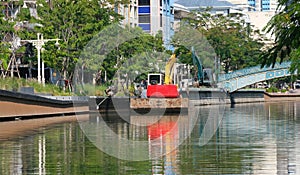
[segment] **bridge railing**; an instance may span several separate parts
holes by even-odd
[[[227,81],[231,79],[243,76],[248,76],[246,75],[254,74],[271,70],[281,69],[286,68],[290,68],[291,63],[290,61],[286,61],[288,62],[277,63],[273,66],[275,67],[270,66],[268,67],[266,66],[262,68],[261,67],[260,65],[253,67],[242,69],[225,74],[220,74],[218,80],[220,82]]]

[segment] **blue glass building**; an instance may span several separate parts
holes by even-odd
[[[161,20],[163,25],[162,28],[163,26],[162,32],[163,30],[163,36],[164,46],[165,46],[167,50],[174,50],[174,48],[171,44],[172,35],[173,37],[175,32],[174,29],[174,0],[159,0],[162,2],[161,6],[162,4],[161,12],[162,16]]]
[[[256,12],[257,11],[274,11],[277,5],[276,6],[276,1],[274,0],[248,0],[248,4],[254,8]]]
[[[270,0],[262,0],[261,3],[261,11],[269,11],[270,9]]]
[[[253,7],[255,8],[256,5],[255,0],[248,0],[248,4]]]

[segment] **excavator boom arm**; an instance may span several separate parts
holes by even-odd
[[[198,81],[202,82],[201,81],[203,80],[203,66],[200,60],[195,53],[194,48],[192,48],[192,52],[193,64],[196,65],[197,65],[198,69],[197,75]]]
[[[176,61],[176,56],[177,55],[173,54],[172,55],[168,61],[165,68],[165,79],[164,83],[167,84],[172,84],[172,77],[173,71],[173,67]]]

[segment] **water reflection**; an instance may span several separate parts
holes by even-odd
[[[132,161],[140,161],[159,158],[171,152],[179,146],[190,134],[196,122],[197,116],[191,117],[187,115],[178,114],[176,115],[167,115],[163,116],[155,115],[140,115],[130,116],[129,119],[124,120],[120,117],[116,116],[107,118],[106,116],[98,115],[91,116],[89,122],[80,122],[80,126],[92,143],[102,151],[110,155],[120,159]]]
[[[46,174],[45,163],[46,165],[46,150],[45,135],[40,135],[38,140],[38,148],[39,164],[39,174]]]
[[[246,173],[257,174],[292,174],[300,171],[299,158],[299,117],[294,115],[299,112],[299,103],[282,103],[280,104],[257,104],[237,105],[232,109],[226,109],[224,119],[218,130],[210,142],[202,148],[196,149],[197,153],[193,152],[196,156],[191,160],[200,160],[200,165],[205,165],[201,159],[212,158],[208,168],[204,167],[201,168],[201,173],[207,173],[211,171],[213,166],[216,168],[216,172],[222,174],[225,172],[231,174],[242,174]],[[197,139],[201,134],[202,126],[197,124],[199,132],[193,132],[194,143]],[[201,108],[202,114],[210,109]]]
[[[117,136],[130,140],[146,142],[144,149],[136,149],[134,154],[146,155],[149,160],[139,161],[120,160],[101,151],[90,141],[77,122],[69,122],[57,124],[46,127],[42,125],[31,132],[17,135],[0,141],[0,174],[300,174],[300,124],[299,120],[300,102],[290,102],[288,103],[268,103],[237,105],[233,108],[226,106],[221,122],[217,119],[213,129],[207,128],[215,132],[205,145],[199,145],[199,139],[203,134],[212,109],[217,109],[212,106],[193,108],[200,112],[196,122],[193,116],[186,115],[180,116],[176,115],[162,116],[130,116],[129,123],[115,116],[107,118],[103,116],[86,116],[89,124],[95,125],[93,133],[103,132],[96,140],[103,143],[107,139],[111,139],[112,135],[103,128],[99,127],[104,121]],[[17,121],[0,123],[0,133],[5,133],[2,126],[9,125],[11,129],[15,126],[19,127],[21,122],[25,125],[27,121]],[[128,149],[116,144],[108,146],[112,149],[117,149],[119,154],[129,154]],[[39,123],[47,122],[43,118]]]
[[[177,170],[177,166],[176,159],[177,153],[176,149],[179,144],[179,135],[178,116],[165,116],[159,119],[158,120],[159,116],[131,116],[131,123],[136,126],[142,123],[142,125],[146,126],[147,130],[149,149],[148,147],[149,153],[149,159],[153,159],[152,162],[151,174],[161,174],[161,172],[165,172],[165,174],[178,174]],[[161,155],[165,155],[163,162],[161,162]],[[181,122],[181,124],[186,124],[186,120],[185,122]]]

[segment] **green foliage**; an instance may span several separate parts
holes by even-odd
[[[9,50],[10,46],[9,39],[13,31],[13,28],[14,22],[10,22],[7,18],[6,20],[4,13],[0,13],[0,41],[1,39],[0,46],[0,59],[3,63],[4,68],[6,68],[10,58],[11,51]],[[0,11],[5,10],[3,5],[2,7],[1,5],[0,10]]]
[[[300,72],[300,45],[299,48],[296,49],[291,52],[290,57],[291,62],[292,62],[290,70],[291,70],[291,72],[298,71],[297,73],[299,74],[297,75],[300,75],[299,71]]]
[[[266,88],[266,92],[273,93],[279,92],[279,90],[275,87],[271,87],[267,89]]]
[[[193,62],[192,57],[192,52],[190,50],[183,46],[179,46],[174,50],[176,51],[174,51],[177,56],[179,56],[179,61],[182,63],[187,64],[191,64]]]
[[[6,69],[10,58],[11,52],[9,49],[9,47],[8,43],[2,42],[0,44],[0,60],[2,61],[2,65],[4,69]]]
[[[66,0],[55,0],[50,3],[43,0],[37,0],[38,8],[38,18],[31,17],[28,9],[20,8],[20,12],[18,15],[17,21],[29,21],[30,25],[35,27],[34,29],[30,28],[14,31],[24,40],[37,40],[36,34],[37,32],[42,33],[45,39],[54,39],[59,38],[60,45],[58,49],[54,44],[55,41],[47,41],[44,46],[45,49],[42,56],[47,66],[53,67],[61,72],[65,79],[69,79],[80,56],[81,52],[87,43],[100,31],[106,26],[119,21],[122,17],[115,13],[113,9],[108,6],[108,0],[100,2],[96,0],[64,1]],[[123,0],[113,3],[127,3],[127,0]],[[29,60],[36,60],[36,58],[26,58],[25,62]]]
[[[196,31],[194,27],[192,27],[192,21],[188,20],[187,22],[183,21],[178,31],[173,38],[173,45],[177,47],[178,51],[175,50],[175,54],[176,52],[178,57],[181,51],[181,54],[179,59],[183,61],[185,63],[192,64],[191,52],[190,52],[193,47],[199,59],[200,58],[202,63],[204,67],[208,67],[212,68],[214,65],[214,60],[216,56],[214,49],[209,42],[205,36],[201,31],[197,30]]]
[[[274,46],[269,49],[268,52],[262,55],[262,60],[264,65],[273,65],[277,62],[281,62],[285,60],[291,60],[292,62],[291,71],[296,71],[297,69],[299,74],[300,67],[300,63],[299,59],[300,53],[300,24],[299,26],[300,17],[299,13],[300,11],[300,7],[299,0],[279,0],[279,5],[277,9],[281,11],[273,17],[269,22],[265,29],[267,32],[271,32],[275,37],[275,42]]]
[[[43,0],[44,8],[39,8],[39,14],[41,18],[41,22],[43,25],[42,31],[45,35],[45,37],[60,38],[61,40],[60,50],[56,51],[57,49],[53,45],[46,48],[45,58],[47,62],[50,66],[55,66],[60,68],[60,70],[66,74],[72,73],[75,65],[80,57],[80,53],[84,48],[89,41],[100,31],[106,26],[118,21],[122,18],[115,13],[112,9],[99,6],[99,1],[93,0],[67,1],[63,0],[52,1],[51,7],[49,6]]]
[[[153,71],[153,66],[151,67],[141,62],[137,64],[131,64],[129,59],[137,58],[152,62],[154,64],[156,59],[159,55],[148,54],[148,53],[165,51],[162,45],[162,37],[158,35],[154,37],[145,33],[139,28],[132,29],[127,27],[128,31],[122,39],[115,38],[122,28],[113,26],[115,28],[109,27],[112,24],[118,24],[122,17],[115,12],[114,9],[108,6],[112,4],[116,5],[129,3],[129,0],[122,0],[118,1],[110,0],[101,1],[93,0],[68,1],[62,0],[54,0],[49,3],[43,0],[37,0],[38,17],[36,18],[30,15],[29,9],[21,8],[16,20],[14,21],[28,21],[31,28],[19,28],[16,32],[13,27],[14,23],[11,23],[1,18],[1,23],[0,34],[2,38],[8,32],[13,32],[19,36],[22,40],[37,40],[37,33],[42,33],[45,40],[59,38],[60,47],[58,48],[54,45],[55,41],[49,41],[43,46],[44,50],[41,54],[41,58],[45,61],[46,65],[59,70],[65,79],[69,79],[73,76],[78,76],[73,74],[76,64],[81,65],[83,70],[92,74],[92,71],[105,70],[109,79],[113,79],[117,70],[124,65],[129,65],[127,70],[131,73],[135,71],[141,72],[145,70],[148,71]],[[10,55],[7,45],[1,42],[0,46],[2,59],[6,58],[4,64],[7,64]],[[32,62],[36,67],[37,53],[31,58],[23,57],[23,63]],[[108,40],[105,36],[99,36],[99,32],[105,30],[105,35],[114,37],[107,45],[100,44]],[[26,47],[21,47],[17,52],[22,54],[26,51]],[[90,41],[94,38],[102,38],[94,43]],[[17,5],[22,6],[24,2],[20,1]],[[91,52],[83,52],[86,50],[90,51],[88,47],[92,48]],[[99,63],[99,52],[102,57]],[[9,26],[7,29],[1,26]]]
[[[101,85],[97,86],[90,84],[85,84],[84,87],[78,87],[77,91],[80,92],[75,95],[81,96],[83,95],[86,96],[106,96],[105,91],[108,87],[105,85]]]
[[[286,93],[287,91],[287,89],[281,89],[280,92],[282,93]]]
[[[179,45],[175,50],[174,53],[178,56],[179,60],[180,63],[187,64],[193,64],[193,61],[192,54],[191,50],[187,49],[186,47],[182,46]],[[190,70],[191,75],[195,75],[196,77],[196,74],[198,70],[197,69],[196,71],[197,67],[194,67],[194,68]],[[205,65],[206,68],[209,65]],[[212,66],[211,64],[210,66]]]
[[[114,67],[113,65],[117,65],[117,67],[113,69],[109,74],[109,78],[112,79],[118,69],[122,68],[121,69],[129,73],[134,73],[135,71],[142,72],[148,72],[153,71],[153,67],[149,67],[147,64],[156,62],[160,57],[159,54],[163,52],[164,49],[162,45],[162,39],[154,37],[139,30],[141,30],[138,28],[137,28],[131,30],[135,30],[140,31],[136,38],[131,39],[119,45],[118,48],[109,53],[104,61],[105,62],[110,64],[103,69],[108,69]],[[168,57],[162,58],[164,62]],[[155,55],[156,52],[158,55]]]
[[[110,80],[118,88],[125,92],[122,93],[127,94],[128,89],[131,82],[139,80],[142,77],[150,72],[157,72],[162,69],[160,62],[165,64],[170,55],[164,54],[164,48],[162,45],[162,39],[159,35],[154,37],[142,31],[142,28],[132,28],[128,26],[124,28],[117,24],[113,24],[105,28],[88,43],[81,54],[80,60],[78,62],[78,71],[75,71],[78,78],[74,81],[83,86],[86,83],[92,83],[91,79],[82,81],[81,75],[84,74],[91,75],[101,71],[103,76],[105,71],[109,82]]]
[[[260,41],[253,39],[252,35],[258,35],[257,31],[252,31],[250,26],[237,16],[210,15],[206,10],[205,12],[194,12],[191,17],[187,18],[184,22],[187,22],[202,33],[204,39],[202,40],[207,40],[209,46],[204,46],[201,48],[203,53],[198,54],[199,57],[204,60],[202,64],[206,67],[213,67],[214,62],[213,61],[215,56],[219,57],[223,66],[225,72],[232,71],[259,64],[258,60],[261,49],[263,45]],[[214,48],[212,52],[207,50],[206,47],[210,47]],[[206,63],[205,58],[210,58],[210,62]],[[196,53],[198,48],[195,48]]]
[[[71,93],[63,90],[57,86],[56,86],[52,84],[46,84],[44,87],[43,85],[38,83],[37,81],[28,79],[29,80],[23,79],[22,79],[6,77],[7,78],[0,78],[0,89],[12,91],[18,91],[20,87],[33,87],[35,93],[41,93],[59,96],[62,96],[71,95]]]

